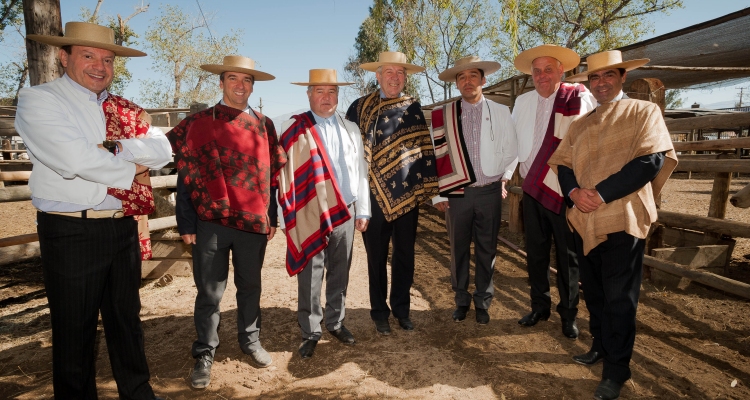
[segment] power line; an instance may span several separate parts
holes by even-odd
[[[209,35],[211,42],[211,43],[216,44],[216,41],[213,36],[207,20],[206,19],[201,7],[199,0],[196,0],[197,6],[198,4],[199,11],[202,17],[207,30],[208,30]]]

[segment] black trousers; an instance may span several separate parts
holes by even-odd
[[[55,397],[59,399],[97,399],[95,381],[95,343],[99,312],[101,314],[110,361],[119,396],[123,399],[154,399],[154,394],[149,383],[150,376],[145,355],[143,333],[139,317],[140,307],[139,291],[141,280],[141,263],[136,220],[128,217],[117,219],[85,219],[55,215],[39,212],[37,216],[38,230],[46,292],[49,304],[52,328],[53,384]]]
[[[450,207],[446,211],[446,224],[450,240],[451,256],[451,276],[452,288],[455,293],[455,302],[457,306],[471,306],[472,300],[476,309],[488,309],[494,296],[494,286],[493,277],[497,248],[498,237],[501,221],[501,208],[502,198],[500,181],[490,185],[479,187],[466,187],[464,197],[453,197],[448,199]],[[473,294],[468,292],[470,273],[470,249],[472,241],[474,245],[475,273],[475,290]]]
[[[645,241],[621,231],[607,235],[608,239],[590,251],[587,255],[583,256],[583,241],[576,231],[575,239],[587,309],[590,314],[590,330],[593,337],[592,350],[605,354],[602,378],[624,383],[631,377],[629,363],[632,355],[636,332],[636,314],[642,278],[642,269]]]
[[[574,320],[577,314],[579,299],[579,269],[573,236],[573,232],[569,229],[566,217],[566,206],[559,214],[551,211],[546,208],[534,198],[524,193],[522,200],[528,274],[529,274],[531,305],[532,311],[545,312],[551,310],[550,281],[550,254],[553,238],[555,243],[557,273],[556,280],[560,301],[555,309],[562,319]]]
[[[367,254],[371,316],[372,320],[385,320],[389,318],[391,311],[396,318],[408,318],[410,310],[410,297],[409,292],[413,282],[414,268],[415,245],[418,220],[418,207],[391,222],[386,221],[383,213],[375,197],[371,193],[371,211],[372,215],[367,229],[363,234],[363,239]],[[390,309],[387,303],[387,266],[389,245],[392,239],[393,249],[391,271]]]

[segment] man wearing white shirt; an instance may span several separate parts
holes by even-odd
[[[116,192],[126,192],[136,188],[135,177],[165,165],[171,158],[169,143],[162,132],[141,121],[143,110],[106,90],[113,78],[115,56],[146,56],[142,52],[114,44],[114,32],[109,28],[83,22],[68,22],[63,36],[28,35],[28,39],[60,47],[59,57],[66,74],[52,82],[20,90],[15,126],[28,148],[33,169],[29,185],[32,192],[32,204],[38,209],[37,218],[43,269],[52,325],[53,385],[55,398],[96,398],[95,344],[99,311],[102,318],[110,361],[120,397],[134,399],[153,399],[139,316],[140,306],[141,258],[136,221],[131,216],[132,204],[125,198],[118,198]],[[120,139],[115,143],[105,141],[110,128],[106,123],[104,104],[115,96],[125,106],[117,112],[126,113],[145,132],[141,137]]]
[[[440,73],[438,78],[446,82],[455,82],[461,93],[461,99],[434,110],[431,115],[440,192],[441,196],[433,199],[435,207],[446,213],[446,221],[451,247],[451,281],[455,296],[456,308],[452,317],[456,323],[465,319],[473,299],[476,312],[476,323],[487,324],[490,319],[488,310],[494,295],[493,275],[501,216],[501,204],[507,193],[504,185],[511,177],[516,165],[517,151],[516,134],[508,107],[488,100],[482,94],[482,88],[486,81],[485,76],[499,70],[500,64],[493,61],[482,61],[475,55],[458,60],[455,66]],[[475,279],[475,290],[473,295],[468,292],[470,259],[470,246],[473,239],[476,264]]]
[[[368,170],[358,126],[336,114],[339,87],[350,83],[337,81],[335,69],[311,69],[308,82],[297,82],[293,84],[307,87],[310,111],[293,117],[282,125],[281,144],[290,155],[290,162],[280,171],[279,182],[280,227],[286,232],[289,248],[287,262],[290,274],[296,273],[298,278],[298,322],[303,337],[298,352],[303,360],[312,357],[316,346],[322,335],[321,323],[325,317],[326,330],[347,346],[355,343],[354,335],[344,326],[346,296],[352,257],[354,230],[366,231],[370,216],[370,204]],[[307,155],[321,164],[314,168],[324,173],[318,174],[305,167]],[[320,300],[324,274],[326,282],[326,297],[325,316]],[[295,262],[291,249],[299,246],[305,255]],[[312,192],[317,196],[306,196],[301,194]],[[305,250],[304,244],[316,243]],[[317,233],[325,231],[325,239]],[[321,214],[326,222],[320,224]],[[307,226],[305,221],[316,221]]]
[[[520,53],[515,60],[515,65],[518,70],[532,76],[536,90],[518,96],[513,111],[513,117],[518,135],[519,174],[523,179],[523,216],[531,301],[531,312],[518,321],[520,325],[530,327],[550,317],[551,303],[549,278],[550,254],[553,237],[556,251],[557,285],[560,300],[556,310],[561,317],[563,335],[572,339],[577,338],[579,331],[576,323],[577,307],[579,300],[579,273],[572,233],[568,227],[565,218],[566,209],[556,176],[547,165],[548,160],[566,133],[569,125],[574,119],[594,108],[593,97],[582,84],[561,83],[564,72],[576,68],[581,58],[572,50],[553,45],[541,45]]]

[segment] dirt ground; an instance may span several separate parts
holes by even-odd
[[[348,296],[346,325],[357,338],[356,346],[347,347],[325,333],[312,359],[302,361],[296,352],[301,337],[296,322],[296,279],[288,277],[284,268],[284,238],[277,234],[268,247],[263,273],[261,342],[275,359],[271,368],[257,370],[237,346],[234,288],[230,284],[222,303],[221,345],[217,351],[210,387],[204,390],[191,389],[188,376],[194,363],[189,351],[195,336],[191,311],[196,291],[191,277],[177,277],[169,286],[157,287],[154,281],[144,281],[141,290],[143,325],[153,387],[158,395],[171,399],[320,398],[523,399],[590,399],[601,375],[602,365],[588,367],[572,363],[571,356],[588,351],[591,343],[586,307],[581,303],[578,321],[582,333],[577,341],[563,337],[558,315],[529,329],[519,326],[516,321],[530,309],[525,259],[504,244],[498,246],[495,299],[490,310],[491,322],[483,327],[475,323],[473,310],[465,322],[455,324],[451,318],[454,305],[450,281],[448,241],[441,213],[423,207],[418,231],[415,281],[412,291],[412,318],[417,328],[412,332],[401,331],[392,318],[393,335],[378,336],[369,317],[366,261],[361,236],[357,235]],[[750,302],[694,283],[685,291],[643,281],[638,314],[638,330],[632,363],[633,377],[623,388],[621,399],[750,399]],[[47,304],[38,261],[0,268],[0,398],[51,398],[51,335]],[[676,174],[667,185],[663,199],[666,210],[706,216],[712,181],[710,174],[687,180],[685,174]],[[0,203],[0,238],[34,232],[33,211],[29,203]],[[116,398],[117,394],[108,359],[105,340],[98,341],[97,380],[100,398]],[[738,240],[729,276],[750,283],[750,240]],[[750,211],[729,206],[728,218],[750,223]],[[522,237],[503,228],[502,235],[523,248]],[[750,183],[748,178],[734,179],[732,192]],[[553,302],[557,302],[557,291],[552,289]]]

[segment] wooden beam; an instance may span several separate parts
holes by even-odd
[[[165,176],[157,176],[151,177],[152,188],[156,189],[165,188],[176,188],[177,180],[177,175],[167,175]]]
[[[703,71],[708,72],[732,72],[743,73],[750,72],[750,68],[746,67],[695,67],[673,66],[667,66],[648,65],[639,67],[639,69],[646,70],[678,71],[690,71],[699,72]]]
[[[11,237],[5,238],[0,239],[0,248],[5,247],[16,245],[29,243],[33,242],[38,241],[38,233],[31,233],[33,234],[28,234]]]
[[[2,188],[0,190],[0,202],[9,202],[31,200],[31,192],[27,184],[22,186],[13,186]]]
[[[665,121],[667,127],[670,132],[677,131],[682,131],[694,129],[729,128],[733,128],[750,126],[750,112],[744,112],[740,113],[735,113],[686,118],[673,119]]]
[[[14,171],[10,172],[0,172],[0,181],[28,181],[31,175],[31,171]]]
[[[746,173],[750,173],[750,160],[744,159],[746,160],[684,160],[679,162],[675,170],[676,171],[708,172],[729,173],[733,172]]]
[[[750,238],[750,224],[726,220],[715,218],[684,214],[662,210],[658,210],[658,222],[670,227],[683,228],[704,232],[719,233],[735,237],[739,237]]]
[[[687,269],[679,264],[667,261],[657,259],[651,256],[644,255],[643,263],[650,267],[655,268],[674,275],[687,278],[693,281],[745,298],[750,299],[750,285],[708,272]]]
[[[744,137],[742,138],[726,139],[685,142],[673,142],[674,149],[679,152],[690,151],[708,151],[729,150],[733,150],[737,148],[750,148],[750,137]]]

